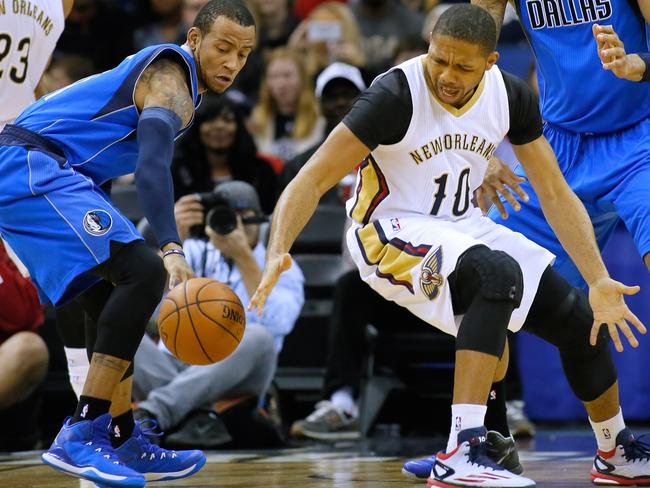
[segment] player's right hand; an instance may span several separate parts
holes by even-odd
[[[170,290],[179,284],[196,276],[183,255],[177,254],[169,254],[163,258],[164,265],[169,277],[169,288]]]
[[[626,53],[624,44],[611,25],[605,25],[593,24],[592,28],[592,32],[596,40],[598,55],[601,61],[603,68],[610,71],[619,78],[634,81],[641,81],[646,69],[645,63],[638,55]]]
[[[642,334],[646,334],[646,328],[627,306],[624,300],[624,295],[633,295],[639,292],[640,286],[627,286],[606,276],[589,286],[589,300],[594,316],[594,320],[590,336],[590,345],[595,346],[597,342],[599,331],[603,325],[607,325],[610,336],[618,352],[622,352],[623,348],[618,329],[623,333],[632,347],[636,348],[639,344],[628,322],[629,322]]]
[[[273,256],[267,255],[266,263],[260,283],[249,303],[248,310],[252,311],[257,307],[258,316],[262,316],[264,306],[268,296],[276,284],[282,272],[286,271],[291,267],[292,261],[289,253],[285,253]]]
[[[189,194],[180,198],[174,205],[174,215],[180,239],[183,241],[188,237],[190,228],[196,225],[202,225],[204,221],[204,207],[200,202],[197,194]]]
[[[528,196],[518,184],[526,181],[525,178],[518,176],[504,163],[499,159],[493,156],[489,162],[487,170],[482,183],[476,192],[476,197],[480,208],[485,216],[488,212],[490,204],[495,205],[503,219],[508,219],[508,214],[500,198],[500,194],[510,204],[515,211],[519,211],[521,207],[515,196],[515,194],[524,202],[528,201]]]

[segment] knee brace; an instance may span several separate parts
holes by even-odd
[[[520,304],[523,292],[523,278],[520,266],[512,257],[501,251],[494,251],[485,246],[476,246],[465,252],[460,258],[453,277],[450,277],[455,314],[465,314],[457,336],[456,348],[481,352],[498,357],[502,354],[505,343],[507,327],[513,310]]]
[[[454,306],[454,313],[459,314],[463,313],[476,294],[480,294],[486,299],[496,301],[510,301],[515,309],[520,305],[523,294],[523,275],[520,267],[516,260],[503,251],[494,251],[483,245],[479,245],[469,249],[459,257],[456,268],[449,278]]]
[[[558,347],[564,371],[571,388],[579,399],[584,402],[593,401],[611,387],[618,378],[609,347],[610,336],[606,327],[601,328],[596,346],[591,346],[589,342],[591,328],[593,324],[593,314],[586,295],[578,289],[571,289],[562,303],[553,310],[549,310],[545,313],[541,310],[530,318],[532,327],[525,327],[528,331],[532,332]],[[543,293],[551,280],[543,280],[537,293]],[[548,275],[555,275],[554,271]]]

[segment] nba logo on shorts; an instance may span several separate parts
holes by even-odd
[[[84,216],[83,223],[84,230],[89,234],[96,236],[101,236],[106,234],[110,229],[112,225],[112,219],[109,213],[100,209],[96,209],[87,212]]]
[[[393,218],[389,221],[391,222],[392,230],[396,232],[402,229],[398,218]]]

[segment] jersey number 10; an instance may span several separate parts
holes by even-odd
[[[9,76],[12,81],[18,84],[23,83],[27,77],[30,45],[31,40],[29,37],[25,37],[18,42],[16,50],[22,55],[19,60],[21,64],[20,66],[11,66],[9,70]],[[12,45],[12,39],[10,35],[6,33],[0,33],[0,66],[4,59],[10,52]],[[0,79],[4,74],[4,70],[0,69]]]
[[[468,167],[462,170],[458,178],[458,185],[454,197],[452,212],[454,216],[461,216],[469,209],[470,203],[470,186],[469,182],[470,168]],[[444,173],[433,181],[439,186],[434,196],[434,203],[430,214],[434,216],[438,214],[443,201],[446,196],[446,188],[448,177],[448,173]]]

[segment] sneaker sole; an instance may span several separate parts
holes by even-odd
[[[620,477],[592,471],[590,474],[590,479],[595,485],[606,486],[650,486],[650,477],[633,479],[629,478]]]
[[[360,438],[360,432],[346,432],[326,433],[307,431],[303,431],[302,434],[305,437],[317,440],[329,441],[346,440],[356,440]]]
[[[475,483],[471,484],[457,484],[447,483],[437,480],[429,478],[427,482],[427,488],[453,488],[473,486],[479,486]],[[536,485],[533,481],[533,484],[526,485],[522,485],[516,488],[535,488]],[[510,487],[503,485],[493,485],[488,488],[514,488],[516,487]],[[489,486],[487,485],[480,485],[483,486]]]
[[[184,470],[176,472],[160,473],[150,472],[152,473],[143,473],[143,475],[147,481],[166,481],[179,479],[184,478],[191,476],[200,470],[204,466],[206,462],[206,458],[202,457],[204,458],[192,466]]]
[[[41,455],[42,461],[49,466],[60,471],[73,476],[83,478],[105,487],[114,487],[143,488],[145,485],[145,479],[135,479],[123,476],[113,475],[102,472],[91,466],[85,467],[78,467],[65,462],[59,458],[46,452]]]

